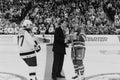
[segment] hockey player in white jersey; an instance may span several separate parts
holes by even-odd
[[[85,54],[85,48],[86,50],[85,45],[85,41],[86,35],[85,37],[84,29],[82,28],[77,28],[79,29],[75,30],[74,34],[73,32],[74,35],[72,39],[72,50],[71,55],[73,62],[75,71],[77,75],[78,76],[73,77],[73,79],[77,79],[76,78],[79,80],[85,80],[84,75],[84,66],[83,61]]]
[[[37,80],[36,73],[37,61],[36,57],[36,53],[38,53],[39,52],[41,48],[40,47],[35,39],[35,38],[32,32],[32,22],[29,20],[24,20],[22,24],[22,28],[19,32],[18,36],[18,40],[19,52],[21,57],[29,67],[30,68],[29,71],[29,76],[30,80]]]

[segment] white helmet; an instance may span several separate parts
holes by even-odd
[[[31,28],[32,27],[31,24],[32,26],[32,21],[28,20],[24,20],[22,23],[22,27],[23,26],[26,28]]]

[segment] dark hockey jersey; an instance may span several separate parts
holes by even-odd
[[[75,40],[73,40],[73,46],[75,47],[80,46],[81,47],[85,46],[85,41],[86,37],[85,34],[81,34],[77,35]]]

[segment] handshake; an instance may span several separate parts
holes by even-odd
[[[76,38],[75,35],[71,34],[70,33],[67,37],[66,35],[65,42],[65,43],[70,44],[68,43],[72,43],[72,41]]]
[[[67,38],[65,38],[65,46],[68,47],[70,46],[68,45],[72,42]]]

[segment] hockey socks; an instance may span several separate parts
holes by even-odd
[[[37,80],[36,73],[35,72],[31,72],[30,74],[29,72],[30,80]]]
[[[84,66],[82,66],[74,65],[76,76],[72,77],[72,79],[74,79],[78,78],[78,80],[85,80],[84,75]]]
[[[37,80],[36,71],[37,66],[31,66],[33,67],[29,67],[29,79],[32,80]]]

